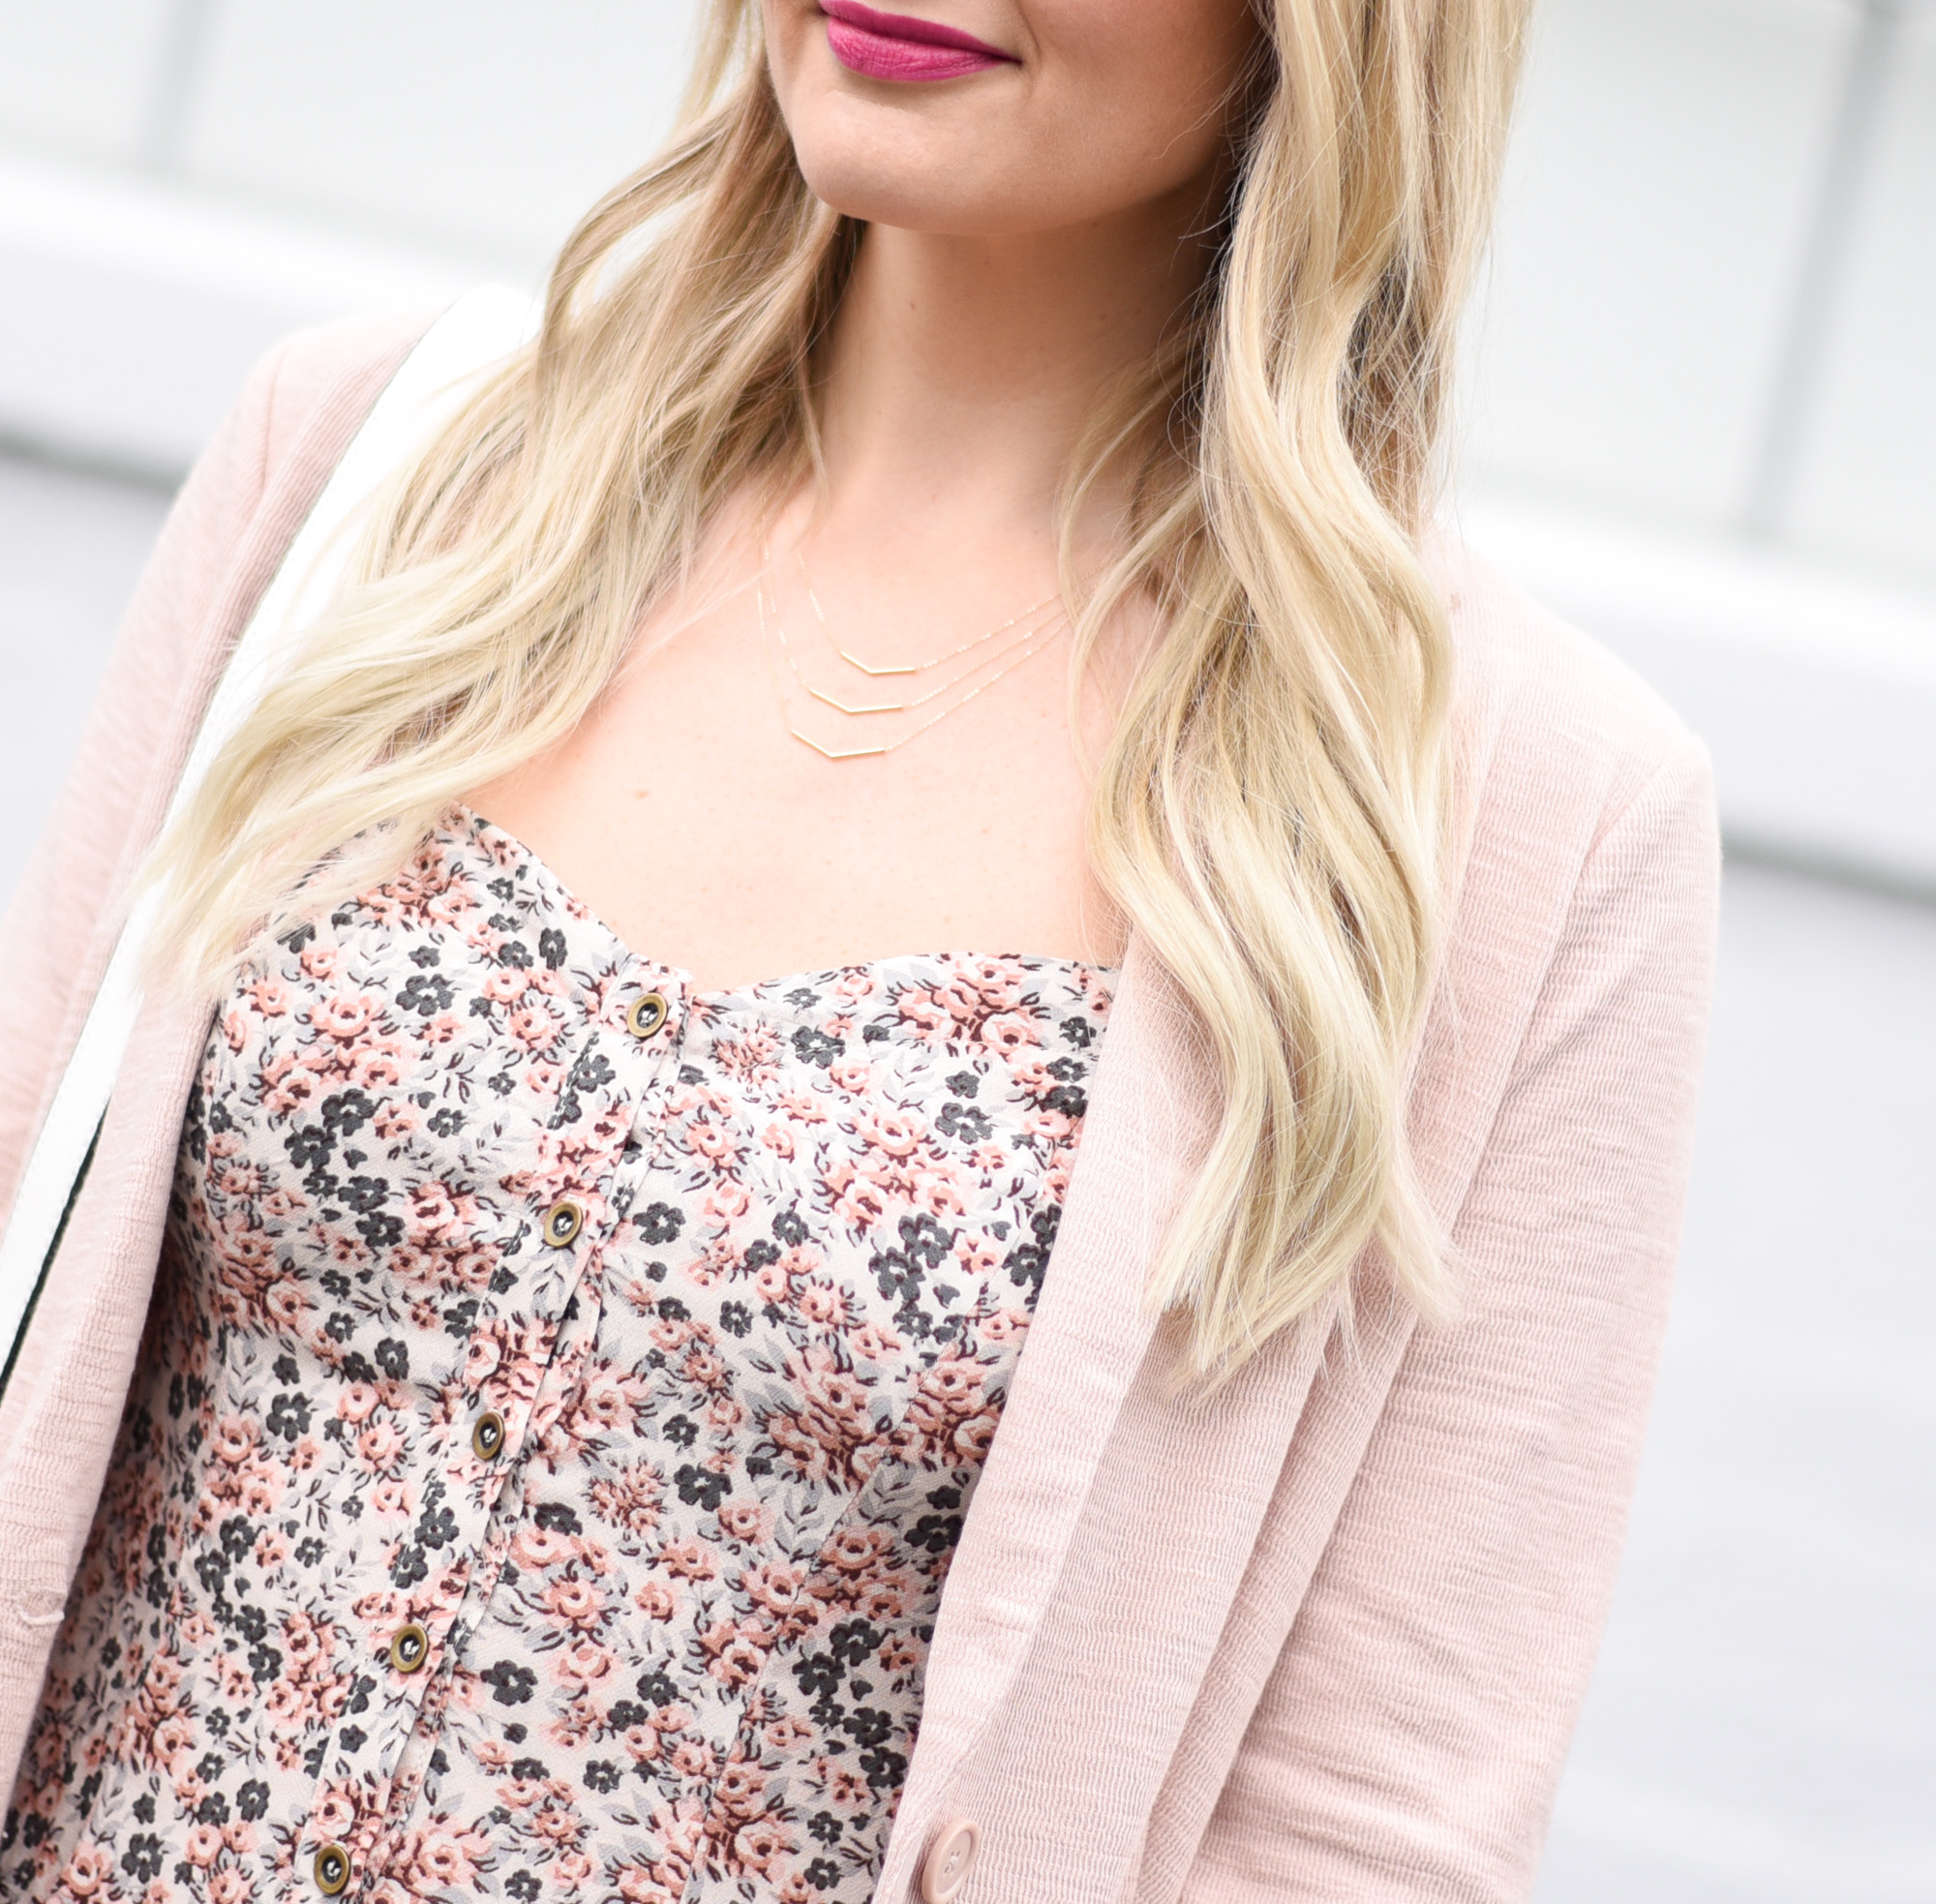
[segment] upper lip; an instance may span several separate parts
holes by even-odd
[[[883,12],[855,0],[820,0],[821,13],[843,23],[900,40],[976,52],[1012,62],[1015,56],[956,28],[910,15]]]

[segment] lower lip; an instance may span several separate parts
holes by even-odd
[[[932,45],[899,39],[828,16],[827,25],[828,44],[835,58],[848,70],[870,78],[900,82],[929,82],[955,78],[1012,64],[1009,60],[971,49]]]

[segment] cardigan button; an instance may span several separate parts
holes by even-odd
[[[966,1884],[976,1859],[981,1834],[979,1826],[972,1819],[958,1818],[944,1825],[935,1836],[922,1864],[919,1892],[923,1904],[952,1904]]]

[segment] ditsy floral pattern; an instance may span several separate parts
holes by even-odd
[[[220,1017],[189,1107],[158,1293],[117,1455],[9,1814],[0,1892],[76,1904],[315,1898],[318,1850],[347,1849],[354,1899],[865,1900],[870,1894],[919,1722],[923,1667],[943,1582],[1053,1243],[1111,985],[1108,973],[1050,959],[912,956],[713,994],[629,952],[511,837],[461,812],[397,876],[250,973]],[[411,1624],[428,1636],[426,1664],[406,1672],[391,1645]],[[473,1440],[487,1411],[505,1424],[495,1459]]]

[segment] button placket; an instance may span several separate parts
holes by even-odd
[[[384,1641],[378,1637],[355,1684],[348,1715],[330,1738],[336,1770],[322,1772],[322,1783],[346,1776],[389,1782],[393,1801],[409,1805],[403,1777],[415,1740],[439,1727],[442,1697],[456,1626],[450,1616],[414,1613],[418,1585],[385,1564],[379,1577],[406,1621]],[[473,1496],[472,1431],[425,1437],[421,1461],[407,1471],[419,1497],[406,1539],[419,1538],[422,1520],[436,1511],[456,1522],[431,1557],[431,1572],[458,1575],[460,1604],[467,1599],[481,1568],[496,1517],[498,1487]],[[379,1846],[365,1846],[359,1858],[334,1839],[321,1842],[311,1857],[309,1874],[317,1890],[331,1897],[366,1883],[385,1867]],[[489,1409],[505,1443],[510,1439],[501,1415]],[[393,1828],[403,1814],[395,1813],[386,1823]]]
[[[458,1662],[476,1658],[474,1647],[487,1623],[515,1534],[530,1510],[525,1492],[532,1474],[529,1465],[509,1458],[496,1467],[481,1530],[459,1602],[440,1620],[433,1645],[441,1648],[432,1670],[421,1675],[421,1696],[417,1699],[390,1770],[394,1791],[410,1793],[406,1809],[391,1813],[387,1828],[401,1839],[413,1808],[432,1802],[438,1752]],[[604,1312],[602,1293],[594,1284],[561,1322],[539,1390],[534,1413],[556,1399],[568,1400],[583,1383],[585,1365],[596,1346]],[[453,1444],[451,1472],[455,1475],[463,1441]]]
[[[646,987],[626,1011],[626,1025],[636,1041],[633,1064],[641,1066],[632,1098],[625,1151],[619,1160],[620,1176],[629,1186],[636,1186],[652,1168],[658,1113],[666,1091],[675,1079],[692,1020],[682,981],[670,967],[648,966],[639,982]],[[661,1000],[665,1008],[663,1018],[650,1011],[646,1015],[656,1020],[649,1034],[641,1031],[634,1017],[648,999]],[[622,1216],[629,1196],[619,1197],[616,1206]]]
[[[513,1301],[518,1315],[553,1318],[537,1391],[520,1417],[516,1448],[511,1420],[472,1389],[468,1419],[461,1413],[433,1472],[442,1480],[446,1496],[463,1521],[469,1569],[457,1606],[438,1617],[433,1631],[415,1620],[392,1637],[388,1657],[394,1696],[408,1687],[412,1697],[390,1708],[405,1723],[388,1770],[399,1791],[425,1773],[436,1750],[450,1676],[484,1622],[525,1505],[522,1453],[546,1412],[582,1381],[582,1365],[594,1343],[604,1306],[590,1249],[606,1227],[623,1140],[614,1139],[605,1155],[589,1160],[581,1193],[545,1205],[538,1218],[540,1249],[524,1258],[529,1267]],[[530,1268],[552,1272],[530,1281]]]
[[[473,1388],[469,1406],[417,1471],[424,1494],[457,1517],[456,1550],[466,1572],[456,1605],[433,1617],[409,1607],[414,1588],[385,1575],[405,1620],[370,1663],[378,1670],[377,1712],[355,1722],[368,1740],[347,1754],[364,1770],[386,1778],[406,1808],[422,1801],[417,1786],[435,1754],[452,1666],[466,1654],[495,1594],[512,1533],[525,1510],[522,1463],[507,1415]],[[624,1163],[622,1126],[605,1154],[589,1160],[583,1189],[537,1208],[535,1236],[505,1259],[518,1273],[503,1301],[481,1305],[470,1337],[501,1318],[539,1324],[547,1340],[538,1390],[518,1433],[528,1441],[533,1421],[582,1381],[582,1365],[595,1340],[603,1304],[590,1250],[611,1223],[614,1191]],[[652,987],[665,1002],[664,1017],[650,1037],[602,1043],[605,1053],[648,1064],[655,1075],[677,1049],[679,1020],[671,985]],[[368,1871],[358,1871],[346,1847],[330,1840],[313,1853],[310,1875],[320,1890],[325,1876],[345,1890],[384,1869],[384,1859],[373,1851]],[[571,1043],[581,1054],[598,1036],[590,1012],[573,1030]],[[614,1086],[592,1087],[610,1104]],[[400,1812],[387,1821],[393,1830],[407,1822]],[[445,1543],[440,1554],[448,1562],[454,1547]]]
[[[427,1615],[407,1619],[371,1661],[389,1684],[376,1692],[377,1712],[354,1722],[365,1738],[346,1754],[402,1795],[410,1782],[404,1773],[429,1757],[439,1730],[449,1668],[494,1586],[501,1564],[492,1565],[494,1541],[518,1466],[511,1459],[511,1429],[501,1410],[485,1407],[426,1450],[418,1517],[435,1506],[457,1518],[456,1535],[439,1549],[447,1566],[463,1569],[458,1607],[431,1621]],[[548,1333],[551,1358],[540,1379],[540,1397],[555,1380],[569,1387],[576,1378],[570,1352],[575,1333],[567,1323],[585,1264],[582,1251],[574,1263],[572,1246],[584,1240],[586,1205],[561,1197],[545,1214],[550,1249],[538,1252],[565,1272],[551,1287],[521,1278],[517,1295],[498,1314],[553,1323]],[[333,1841],[318,1849],[311,1873],[318,1887],[340,1876],[345,1889],[356,1881],[356,1873],[326,1854],[348,1852]],[[413,1587],[386,1571],[385,1583],[408,1610]],[[605,1196],[609,1159],[593,1193]],[[496,1317],[487,1309],[474,1326],[480,1328]],[[478,1488],[480,1460],[489,1478]],[[512,1490],[510,1514],[520,1511]]]

